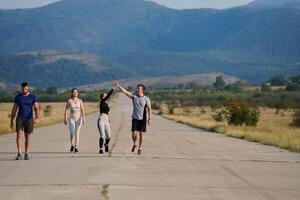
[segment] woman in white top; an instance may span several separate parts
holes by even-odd
[[[76,153],[78,152],[79,138],[81,126],[86,123],[84,109],[82,100],[78,97],[78,90],[74,87],[71,91],[71,97],[67,102],[64,115],[64,122],[66,125],[68,124],[67,119],[67,111],[70,110],[69,121],[70,140],[71,144],[70,152],[74,152]]]

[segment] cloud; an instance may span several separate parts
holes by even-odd
[[[242,5],[250,2],[252,0],[147,0],[149,1],[153,1],[166,6],[173,8],[179,9],[198,8],[225,8]],[[1,4],[0,3],[0,8],[6,9],[25,8],[30,8],[42,6],[52,3],[59,0],[0,0]]]
[[[248,3],[252,1],[253,0],[150,0],[172,8],[180,9],[197,8],[220,8],[218,9],[226,8],[243,5]]]

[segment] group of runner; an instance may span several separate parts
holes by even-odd
[[[138,146],[138,154],[141,154],[144,141],[144,136],[147,127],[147,123],[150,124],[151,116],[151,103],[149,98],[144,95],[145,87],[144,85],[137,85],[135,93],[132,93],[122,87],[116,80],[112,89],[107,93],[100,94],[99,116],[97,122],[97,126],[100,134],[99,141],[99,154],[103,154],[105,152],[109,152],[109,143],[111,139],[111,126],[109,116],[110,106],[106,103],[113,93],[116,86],[123,93],[131,99],[133,104],[132,120],[132,124],[131,128],[133,145],[130,152],[135,152]],[[13,130],[15,126],[17,134],[16,141],[18,154],[17,152],[16,160],[29,160],[30,137],[34,129],[34,124],[38,122],[40,118],[40,114],[39,107],[36,96],[30,92],[28,83],[24,82],[21,85],[22,92],[15,97],[14,104],[11,115],[11,121],[10,126]],[[71,95],[66,104],[64,115],[64,123],[69,126],[70,140],[71,145],[70,152],[79,153],[79,138],[82,125],[86,123],[83,101],[78,96],[78,89],[74,88],[71,91]],[[22,152],[22,138],[23,132],[25,135],[25,153],[23,159]],[[137,144],[138,136],[139,134],[139,141]],[[16,117],[16,126],[14,123]],[[68,110],[69,112],[69,119],[68,116]]]

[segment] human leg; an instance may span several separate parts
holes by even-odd
[[[71,150],[69,151],[73,151],[74,149],[75,144],[74,141],[75,143],[74,139],[75,141],[74,135],[75,137],[75,123],[74,119],[71,119],[70,117],[69,124],[70,140],[71,146]]]
[[[111,127],[109,121],[109,119],[107,119],[105,123],[105,151],[107,152],[109,151],[109,147],[108,146],[110,141],[111,135]]]
[[[75,152],[78,152],[79,141],[80,137],[80,132],[82,124],[82,120],[81,117],[76,121],[75,122]]]

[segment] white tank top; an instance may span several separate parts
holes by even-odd
[[[71,101],[70,104],[70,110],[73,111],[80,111],[80,102],[79,101],[76,103],[75,103]]]
[[[76,103],[75,103],[71,101],[70,104],[70,119],[72,119],[76,121],[80,119],[81,119],[80,107],[80,103],[79,101]]]

